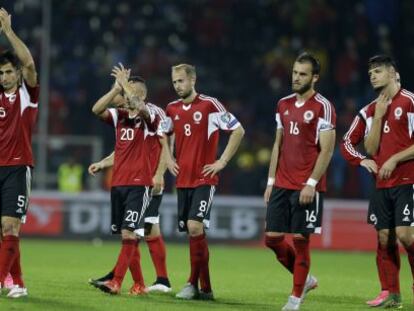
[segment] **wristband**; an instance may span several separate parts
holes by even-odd
[[[275,181],[275,178],[271,177],[269,177],[267,182],[267,186],[273,186]]]
[[[316,186],[318,182],[318,181],[312,178],[308,178],[308,181],[307,179],[306,185],[308,185],[312,187],[316,187]]]

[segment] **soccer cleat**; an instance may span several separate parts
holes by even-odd
[[[376,307],[381,305],[384,301],[385,300],[387,299],[389,295],[389,291],[387,290],[382,290],[377,297],[372,300],[367,301],[366,304],[372,307]]]
[[[214,296],[212,291],[208,292],[204,292],[203,290],[200,290],[198,294],[198,297],[196,297],[200,300],[214,300]]]
[[[17,298],[24,297],[28,296],[28,293],[27,288],[20,287],[17,285],[11,289],[7,295],[8,298]]]
[[[103,284],[98,287],[101,291],[114,295],[120,294],[121,291],[120,284],[114,281],[114,280],[110,280],[103,283]]]
[[[401,295],[399,294],[389,294],[387,298],[382,302],[380,306],[384,308],[397,309],[402,309],[403,307],[401,300]]]
[[[97,288],[102,285],[107,281],[111,280],[112,279],[114,275],[112,271],[106,275],[100,278],[96,279],[94,279],[90,278],[88,281],[89,284]]]
[[[140,295],[144,295],[148,292],[145,286],[137,283],[133,283],[135,284],[130,288],[129,293],[131,295],[139,296]]]
[[[311,276],[313,275],[308,274],[304,287],[301,297],[301,302],[303,302],[305,298],[307,293],[312,290],[317,288],[318,286],[318,282],[316,278],[317,277]]]
[[[181,299],[186,299],[188,300],[197,298],[196,297],[198,292],[195,286],[189,283],[187,283],[182,289],[181,291],[177,293],[175,297]]]
[[[171,292],[172,288],[160,283],[154,283],[146,289],[148,290],[146,291],[151,292],[157,292],[166,293]]]
[[[289,311],[300,310],[301,300],[301,298],[297,297],[291,295],[290,297],[289,295],[288,301],[281,310],[284,311]]]
[[[8,289],[12,289],[14,286],[13,279],[11,275],[10,276],[10,272],[5,279],[4,282],[4,288]]]

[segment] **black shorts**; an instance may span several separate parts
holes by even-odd
[[[203,223],[205,228],[208,229],[209,225],[210,215],[212,203],[215,191],[215,185],[205,185],[194,188],[177,188],[178,208],[178,228],[181,233],[187,231],[187,220],[194,220]]]
[[[0,169],[0,215],[17,218],[23,223],[25,222],[31,188],[32,172],[32,168],[28,166],[2,166]]]
[[[150,194],[151,188],[147,186],[117,186],[111,188],[111,230],[113,234],[121,233],[122,228],[134,232],[140,236],[144,236],[144,223],[145,213],[151,199]]]
[[[299,205],[299,199],[300,191],[280,188],[273,188],[267,208],[266,219],[266,232],[299,233],[321,233],[321,229],[323,209],[323,197],[321,193],[316,192],[314,201],[312,203],[305,205]]]
[[[377,230],[386,229],[390,229],[401,226],[414,226],[414,185],[409,184],[388,188],[376,189],[370,200],[368,216],[368,222],[374,224]]]
[[[154,224],[159,224],[159,208],[161,204],[163,195],[159,194],[160,195],[153,195],[151,199],[150,203],[145,213],[145,223]]]

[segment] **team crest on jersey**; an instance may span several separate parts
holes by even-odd
[[[193,118],[196,124],[199,124],[202,118],[202,113],[198,111],[196,111],[195,113],[194,111]]]
[[[10,103],[14,103],[17,97],[16,98],[16,94],[13,94],[8,97]]]
[[[313,111],[309,110],[305,111],[304,115],[303,115],[305,123],[309,123],[314,117],[314,115]]]
[[[394,113],[396,120],[400,120],[401,116],[402,116],[403,112],[401,107],[397,107],[394,111]]]

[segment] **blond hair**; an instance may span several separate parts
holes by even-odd
[[[192,77],[196,77],[196,70],[195,66],[188,64],[177,64],[179,65],[172,66],[172,71],[183,70],[185,71],[188,76]]]

